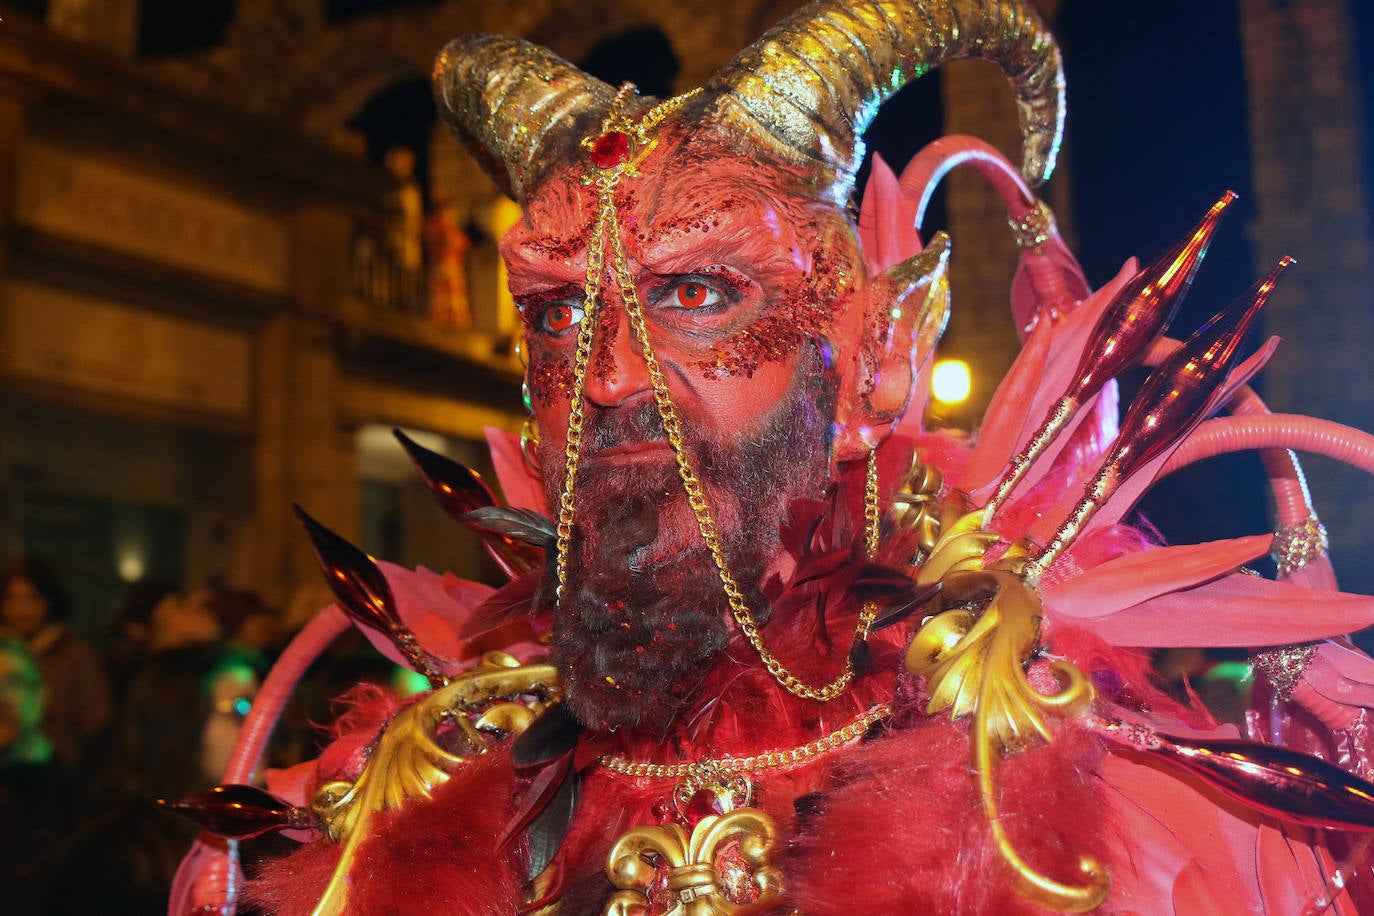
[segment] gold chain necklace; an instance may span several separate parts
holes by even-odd
[[[586,373],[590,361],[608,237],[612,248],[612,270],[632,331],[640,345],[660,419],[674,453],[684,491],[725,592],[734,620],[774,680],[794,696],[825,702],[841,696],[855,676],[851,653],[847,653],[843,670],[829,683],[814,687],[799,679],[764,645],[760,629],[728,565],[707,497],[685,446],[681,424],[659,363],[648,336],[646,323],[624,247],[614,194],[622,176],[637,174],[639,164],[657,143],[648,133],[694,93],[676,97],[652,109],[639,123],[629,123],[619,113],[633,86],[623,85],[602,126],[602,136],[586,148],[600,147],[608,136],[638,141],[640,148],[625,147],[621,160],[599,170],[586,180],[597,192],[598,206],[587,256],[583,317],[576,341],[573,382],[565,452],[565,479],[559,502],[556,550],[557,598],[562,599],[567,579],[568,556],[575,517],[574,488],[580,457],[584,423],[583,403]],[[869,451],[865,487],[865,548],[871,560],[878,548],[880,520],[876,455]],[[852,645],[865,641],[877,611],[876,603],[866,602],[859,613]]]
[[[637,778],[672,779],[705,782],[722,777],[736,776],[800,764],[826,752],[836,749],[862,736],[876,723],[892,714],[890,706],[882,705],[870,710],[860,717],[837,730],[803,745],[788,749],[776,749],[745,757],[728,757],[665,764],[637,761],[614,755],[605,755],[599,758],[600,766],[618,774]]]

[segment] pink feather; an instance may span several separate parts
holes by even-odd
[[[1069,316],[1052,326],[1052,338],[1041,375],[1030,397],[1021,405],[1024,427],[1020,439],[1005,456],[1009,458],[1039,426],[1044,417],[1066,392],[1079,361],[1081,352],[1097,319],[1118,290],[1137,273],[1136,261],[1130,258],[1112,281],[1097,291]],[[1013,493],[1020,493],[1030,488],[1038,478],[1035,472],[1050,468],[1055,457],[1069,440],[1072,430],[1068,429],[1061,434],[1036,463],[1035,467]],[[986,500],[996,477],[995,471],[987,479],[976,484],[969,482],[970,491],[979,499]],[[1080,415],[1086,412],[1087,404],[1078,411]]]
[[[988,484],[1005,468],[1013,455],[1034,433],[1041,419],[1027,413],[1025,409],[1041,379],[1050,351],[1053,323],[1045,320],[1036,325],[1010,369],[994,393],[984,417],[979,435],[966,471],[963,486],[976,491]]]
[[[1337,636],[1374,624],[1374,598],[1339,592],[1320,592],[1239,572],[1192,588],[1162,595],[1101,618],[1074,618],[1075,624],[1113,645],[1162,647],[1253,646],[1286,645]]]
[[[486,427],[484,431],[502,493],[509,507],[529,509],[548,516],[549,508],[542,481],[533,474],[526,463],[521,447],[520,436],[495,427]]]
[[[916,224],[916,204],[906,197],[896,175],[880,155],[874,153],[869,178],[864,190],[858,223],[859,235],[868,275],[872,277],[920,252],[923,246]]]
[[[392,591],[398,616],[425,650],[447,663],[443,672],[450,675],[479,653],[458,635],[462,625],[476,607],[495,591],[489,586],[435,573],[422,567],[412,570],[380,560],[377,565],[385,577]],[[404,667],[408,664],[385,635],[369,629],[361,629],[365,636],[387,658]]]
[[[1268,553],[1273,535],[1259,535],[1203,544],[1166,547],[1136,552],[1111,560],[1070,579],[1046,583],[1041,593],[1046,606],[1052,613],[1082,619],[1102,618],[1160,595],[1196,586],[1204,582],[1235,572],[1238,567]]]

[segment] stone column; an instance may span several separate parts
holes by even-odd
[[[267,598],[284,606],[299,587],[316,588],[322,581],[309,541],[292,511],[294,503],[346,538],[356,539],[360,520],[353,439],[340,420],[341,379],[331,317],[347,289],[347,256],[351,223],[347,213],[322,201],[308,201],[300,207],[293,221],[293,290],[290,308],[270,317],[258,333],[256,351],[255,523],[249,555],[255,558],[254,580]]]
[[[1251,230],[1260,273],[1286,253],[1299,259],[1268,306],[1266,331],[1283,335],[1284,342],[1262,376],[1263,394],[1274,411],[1312,413],[1368,430],[1374,427],[1374,400],[1368,382],[1374,343],[1374,240],[1368,208],[1366,143],[1352,7],[1348,0],[1239,0],[1239,14],[1246,62],[1256,218]],[[1349,589],[1374,590],[1374,574],[1365,558],[1374,543],[1374,530],[1365,517],[1370,495],[1369,478],[1322,459],[1306,460],[1318,510],[1329,530],[1342,584]]]
[[[5,240],[13,220],[15,198],[18,182],[18,151],[27,131],[28,111],[31,89],[7,79],[0,79],[0,278],[3,278],[8,251]]]
[[[17,150],[26,133],[28,106],[23,86],[6,79],[0,81],[0,297],[7,295],[3,287],[7,279],[8,247],[7,241],[13,221],[14,200],[17,183]],[[16,509],[19,498],[12,472],[15,432],[22,427],[11,419],[4,378],[0,376],[0,551],[9,554],[19,549],[19,527]]]
[[[284,312],[270,319],[259,332],[257,343],[257,438],[254,453],[256,487],[253,531],[251,580],[268,600],[284,606],[301,586],[317,587],[322,580],[309,541],[291,510],[296,503],[325,525],[351,540],[357,536],[358,502],[351,438],[341,431],[338,416],[339,372],[328,323]]]

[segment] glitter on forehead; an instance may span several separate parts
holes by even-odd
[[[665,215],[663,211],[653,214],[653,219],[639,222],[633,237],[640,247],[647,248],[650,243],[670,245],[684,237],[703,236],[721,228],[721,216],[758,206],[759,202],[739,193],[728,193],[703,202],[703,206],[691,206],[674,208]]]
[[[576,236],[560,237],[550,235],[531,240],[524,245],[525,249],[549,259],[567,262],[581,254],[585,246],[584,240]]]
[[[585,255],[588,240],[592,233],[595,216],[595,194],[574,177],[560,175],[542,184],[539,189],[524,205],[524,219],[516,222],[502,243],[502,255],[511,269],[538,275],[543,261],[570,262]]]

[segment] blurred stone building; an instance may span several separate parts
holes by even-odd
[[[320,580],[290,508],[294,502],[379,556],[481,576],[489,574],[471,540],[432,506],[388,432],[400,426],[456,459],[485,471],[483,427],[518,430],[523,418],[515,322],[494,244],[515,213],[436,121],[427,82],[434,55],[449,37],[481,31],[520,35],[545,45],[611,83],[633,78],[646,93],[669,94],[700,83],[766,28],[799,5],[798,0],[525,0],[196,0],[24,0],[0,6],[0,525],[0,555],[24,549],[60,555],[95,631],[123,581],[157,573],[193,586],[220,579],[257,589],[279,605]],[[1283,250],[1304,259],[1268,320],[1288,341],[1266,378],[1275,409],[1303,409],[1374,428],[1374,407],[1360,380],[1371,348],[1369,183],[1357,6],[1352,0],[1235,0],[1203,16],[1182,0],[1147,4],[1134,14],[1176,36],[1199,32],[1197,53],[1231,73],[1244,167],[1198,194],[1171,195],[1170,174],[1151,174],[1155,141],[1188,155],[1190,136],[1172,133],[1171,111],[1118,110],[1118,118],[1076,129],[1077,99],[1150,74],[1076,75],[1075,61],[1130,58],[1116,46],[1139,30],[1103,18],[1097,0],[1040,0],[1062,33],[1070,67],[1070,131],[1064,167],[1045,193],[1071,243],[1107,248],[1097,222],[1105,211],[1124,234],[1088,273],[1097,285],[1130,253],[1150,257],[1186,228],[1222,188],[1240,183],[1251,208],[1219,275],[1234,296]],[[955,308],[948,349],[973,365],[974,399],[944,419],[972,424],[1017,346],[1004,303],[1016,253],[1000,202],[975,177],[953,174],[932,218],[953,234]],[[1019,142],[1011,97],[994,67],[973,63],[950,66],[903,92],[869,134],[897,169],[920,143],[942,133],[976,133],[1016,158]],[[417,269],[404,244],[417,198],[426,220],[441,214],[451,240],[462,229],[463,310],[440,308],[431,293],[432,251]],[[1338,477],[1321,497],[1340,557],[1357,557],[1371,542],[1357,516],[1367,482]],[[1172,113],[1209,104],[1217,86],[1186,83],[1194,60],[1168,44],[1156,50],[1155,68],[1185,74]],[[1094,146],[1093,129],[1141,153],[1145,167]],[[1118,170],[1071,191],[1090,155]]]

